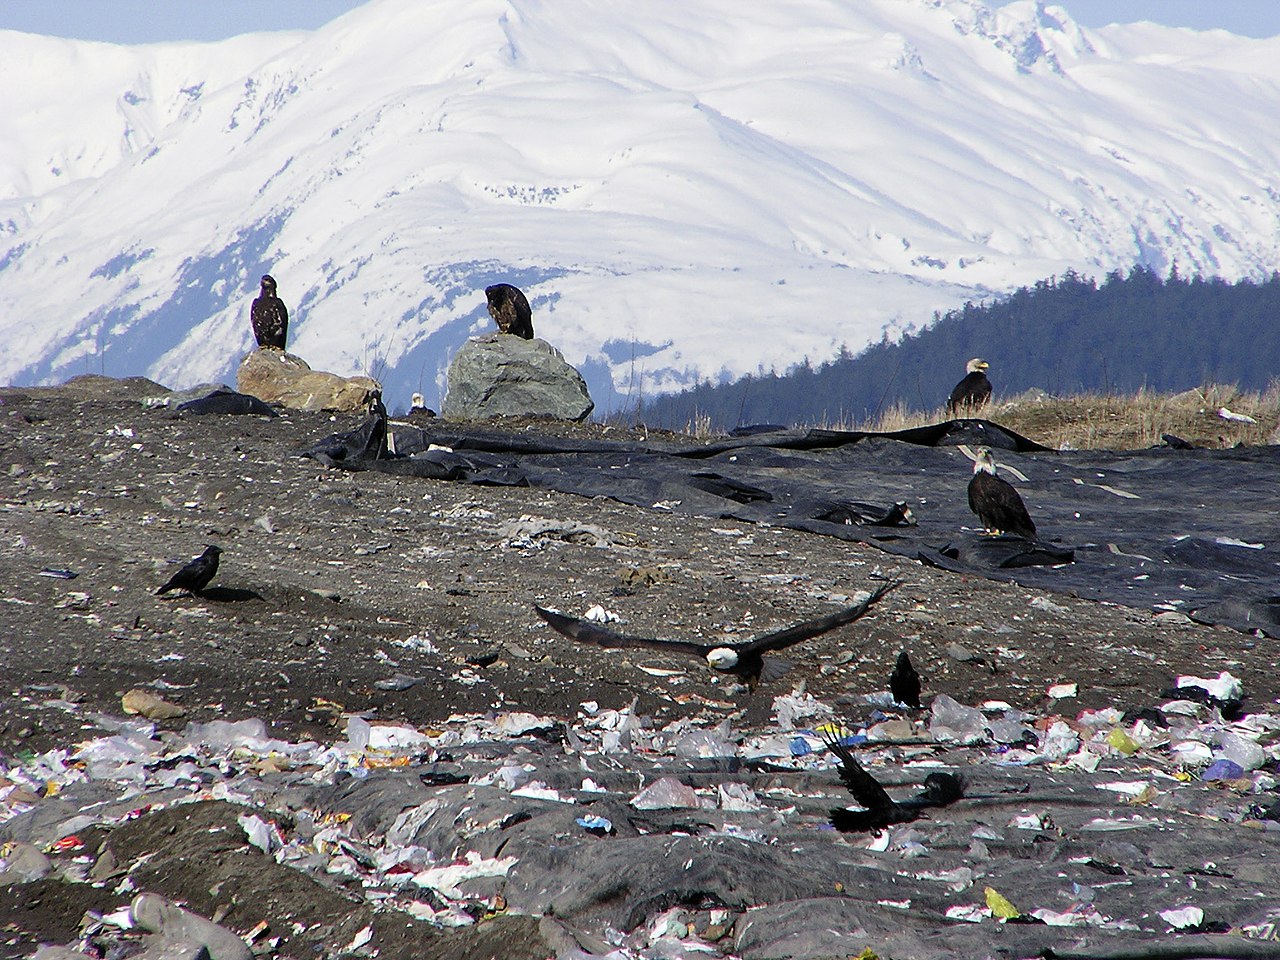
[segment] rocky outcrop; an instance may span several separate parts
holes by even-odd
[[[565,361],[559,351],[542,339],[526,339],[505,333],[470,339],[458,352],[449,367],[447,393],[443,405],[443,416],[453,419],[482,419],[498,416],[529,416],[581,421],[595,409],[586,385],[579,372]]]
[[[366,409],[372,396],[381,392],[381,383],[366,376],[342,377],[329,372],[315,371],[301,358],[274,348],[257,348],[245,357],[240,366],[237,380],[239,392],[257,397],[268,404],[279,404],[289,408],[310,411],[358,412]]]

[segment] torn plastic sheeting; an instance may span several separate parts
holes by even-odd
[[[1280,603],[1273,586],[1280,553],[1270,518],[1280,513],[1280,490],[1272,480],[1280,463],[1280,446],[1215,450],[1065,451],[1054,454],[1022,438],[993,442],[1008,433],[989,421],[966,420],[886,434],[827,431],[787,431],[704,445],[555,440],[480,428],[462,433],[445,424],[429,429],[397,428],[397,449],[408,452],[441,442],[468,460],[444,477],[436,466],[422,475],[471,483],[517,483],[648,506],[661,502],[684,513],[779,525],[868,544],[944,568],[1146,609],[1171,601],[1195,619],[1280,637]],[[1034,546],[1013,538],[982,538],[966,503],[970,461],[946,444],[960,442],[999,446],[1029,481],[1017,485],[1041,534]],[[888,527],[823,521],[854,501],[889,509],[900,501],[911,507],[917,524]],[[341,464],[348,468],[411,471],[412,461],[361,458],[357,436]],[[1119,498],[1096,485],[1106,479],[1138,499]],[[337,435],[307,453],[342,445]],[[833,497],[832,490],[848,491],[849,501]],[[1235,547],[1229,541],[1263,546],[1259,549]]]

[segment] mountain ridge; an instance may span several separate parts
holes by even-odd
[[[335,372],[381,374],[392,398],[418,389],[438,401],[448,357],[467,336],[489,330],[482,287],[499,279],[522,285],[534,306],[534,327],[583,369],[602,414],[632,391],[656,393],[866,345],[957,305],[1073,268],[1100,274],[1119,267],[1263,279],[1280,257],[1279,149],[1265,137],[1265,120],[1280,108],[1280,42],[1148,27],[1084,30],[1056,6],[1023,1],[995,12],[975,0],[873,0],[854,9],[794,0],[745,16],[721,0],[703,0],[651,13],[489,0],[466,7],[374,0],[311,34],[250,35],[223,42],[126,48],[0,32],[0,57],[26,107],[0,122],[10,149],[1,155],[0,324],[7,346],[0,381],[49,383],[77,373],[143,374],[176,386],[231,377],[251,342],[246,314],[261,272],[273,272],[294,320],[292,350]],[[33,76],[56,52],[93,64],[83,97]]]

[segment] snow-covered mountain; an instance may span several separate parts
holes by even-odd
[[[1280,41],[1139,25],[1083,30],[1061,8],[1027,0],[995,11],[977,0],[781,0],[751,6],[728,0],[599,5],[586,0],[373,0],[316,32],[249,35],[218,43],[122,47],[0,31],[0,382],[56,382],[78,373],[145,374],[173,386],[227,379],[252,343],[247,312],[261,273],[272,272],[293,315],[289,348],[320,368],[382,377],[394,408],[415,389],[438,401],[448,357],[467,336],[490,330],[482,287],[505,279],[530,294],[536,330],[584,371],[602,412],[690,383],[852,350],[941,310],[1070,269],[1096,275],[1135,263],[1234,278],[1268,276],[1280,263]]]

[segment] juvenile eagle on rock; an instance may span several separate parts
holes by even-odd
[[[251,313],[251,325],[259,347],[273,347],[281,350],[285,349],[289,317],[285,304],[277,295],[276,281],[269,275],[263,275],[260,282],[260,295],[252,302]]]
[[[511,334],[526,339],[533,339],[534,335],[529,302],[521,290],[511,284],[499,283],[485,288],[488,312],[497,325],[500,332]]]
[[[671,652],[692,654],[704,659],[715,670],[737,675],[752,691],[761,680],[766,682],[781,678],[793,665],[778,658],[766,658],[765,654],[788,647],[858,620],[882,597],[901,583],[896,581],[881,585],[862,602],[829,615],[809,620],[747,641],[736,643],[711,643],[624,636],[592,622],[581,620],[534,605],[535,612],[558,632],[576,641],[594,643],[605,648],[644,647]]]
[[[963,408],[971,410],[984,405],[990,400],[992,393],[992,385],[985,372],[990,366],[988,362],[980,358],[972,358],[966,365],[967,375],[956,384],[948,398],[947,407],[953,417]]]
[[[968,486],[968,499],[971,510],[977,515],[985,530],[992,534],[1008,533],[1030,540],[1035,539],[1036,529],[1018,492],[1012,485],[997,475],[995,463],[990,448],[980,446],[976,452],[972,477]]]

